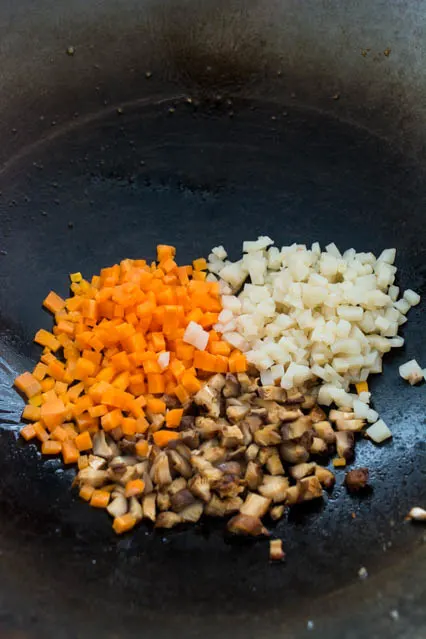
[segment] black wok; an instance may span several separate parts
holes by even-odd
[[[226,539],[221,521],[163,534],[143,525],[131,536],[115,538],[108,517],[82,504],[70,490],[73,473],[53,461],[42,460],[35,445],[23,445],[17,436],[23,400],[10,388],[15,374],[32,365],[40,353],[31,340],[36,329],[51,326],[39,303],[50,289],[66,295],[68,273],[79,269],[88,275],[125,257],[154,257],[156,242],[174,242],[181,262],[207,253],[214,244],[224,243],[235,258],[243,240],[268,233],[280,244],[315,241],[377,252],[390,245],[398,248],[399,284],[425,294],[425,80],[422,62],[425,3],[362,1],[350,6],[339,2],[125,2],[108,0],[102,3],[26,1],[0,6],[0,140],[0,425],[0,637],[157,637],[216,637],[425,637],[426,628],[423,529],[403,520],[410,507],[426,503],[425,390],[408,387],[398,376],[398,365],[413,357],[426,363],[424,305],[413,310],[403,332],[407,347],[386,358],[384,375],[371,382],[376,408],[395,433],[392,441],[379,448],[363,440],[357,449],[356,464],[369,466],[373,491],[363,498],[348,496],[342,486],[344,471],[338,471],[337,489],[322,504],[293,511],[273,529],[284,541],[286,564],[270,566],[267,543]],[[367,568],[368,579],[357,576],[361,567]]]

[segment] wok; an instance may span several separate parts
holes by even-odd
[[[33,364],[40,353],[31,340],[37,328],[51,326],[39,303],[50,289],[67,294],[67,273],[79,270],[88,275],[125,257],[153,257],[157,241],[175,243],[181,262],[208,253],[213,244],[224,243],[235,258],[243,240],[267,233],[280,244],[315,241],[377,252],[388,246],[398,247],[399,285],[425,293],[426,253],[424,154],[426,127],[424,46],[426,2],[368,0],[358,2],[274,0],[103,1],[99,3],[23,0],[0,5],[0,244],[1,420],[0,443],[0,635],[5,638],[146,637],[306,637],[424,637],[426,629],[423,529],[403,520],[411,506],[425,504],[424,388],[411,388],[398,377],[398,366],[411,357],[426,362],[425,319],[422,305],[413,310],[403,332],[407,346],[385,359],[385,374],[372,381],[375,407],[394,432],[393,440],[379,448],[363,440],[357,449],[356,465],[369,466],[372,490],[364,499],[348,496],[342,486],[344,471],[337,471],[337,487],[323,503],[293,511],[273,529],[283,540],[288,560],[281,566],[268,564],[268,543],[229,539],[223,535],[223,523],[206,521],[197,527],[163,533],[142,525],[132,536],[114,537],[107,515],[92,510],[69,491],[73,473],[53,461],[42,460],[35,445],[23,445],[17,436],[22,401],[11,387],[14,375]],[[368,579],[357,576],[361,567],[367,568]]]

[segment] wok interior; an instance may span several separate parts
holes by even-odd
[[[369,466],[373,492],[363,499],[351,497],[341,487],[345,471],[337,472],[337,487],[323,503],[296,509],[271,529],[284,540],[287,563],[273,568],[267,562],[268,543],[231,540],[223,535],[223,522],[204,522],[201,526],[163,534],[142,525],[132,537],[114,538],[107,515],[96,513],[69,493],[72,471],[64,471],[56,462],[41,460],[34,446],[16,444],[16,430],[22,402],[9,388],[14,374],[35,361],[39,350],[30,343],[37,328],[51,326],[39,303],[50,288],[66,295],[68,273],[80,269],[86,276],[125,257],[153,257],[157,242],[175,243],[181,263],[208,252],[213,245],[224,243],[236,259],[243,240],[268,233],[279,245],[315,241],[377,252],[388,246],[397,246],[401,286],[424,292],[422,166],[414,160],[415,143],[404,154],[393,143],[364,128],[311,107],[320,103],[293,97],[290,86],[305,86],[293,75],[284,88],[279,73],[274,76],[281,90],[259,99],[256,86],[246,86],[258,71],[251,55],[227,66],[217,53],[209,59],[210,48],[190,50],[175,33],[171,42],[180,42],[166,56],[188,73],[187,82],[174,86],[146,74],[154,65],[133,66],[134,87],[120,90],[116,75],[89,99],[89,69],[82,78],[82,95],[71,99],[93,114],[66,116],[64,107],[56,125],[47,105],[41,121],[27,127],[25,108],[21,126],[5,140],[11,154],[1,176],[2,285],[0,289],[3,365],[2,369],[0,506],[5,525],[1,535],[4,570],[10,584],[3,596],[10,614],[3,626],[48,632],[56,621],[72,613],[82,637],[97,629],[107,632],[136,631],[139,619],[167,635],[172,623],[183,622],[189,634],[197,632],[203,619],[211,619],[211,630],[238,618],[242,630],[249,619],[282,636],[284,618],[294,633],[303,629],[310,610],[325,614],[327,603],[314,603],[356,582],[359,568],[366,565],[370,574],[380,575],[416,550],[422,531],[402,522],[409,508],[424,497],[423,391],[404,386],[397,373],[398,366],[413,355],[421,362],[425,350],[420,309],[414,309],[403,332],[408,348],[385,358],[385,375],[371,382],[376,408],[395,433],[392,441],[379,449],[363,441],[357,447],[356,466]],[[81,65],[77,54],[66,57],[69,85],[64,80],[51,96],[50,108],[65,103],[64,94],[75,82],[72,64]],[[154,11],[156,28],[170,21]],[[26,601],[26,612],[18,614],[19,602]],[[100,92],[113,94],[101,105]]]

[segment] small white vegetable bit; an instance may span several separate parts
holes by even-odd
[[[409,519],[417,521],[426,521],[426,510],[420,507],[413,507],[410,511],[407,516],[407,519]]]
[[[402,378],[406,380],[412,385],[414,385],[420,382],[424,379],[423,371],[415,359],[412,359],[399,367],[399,373]]]
[[[380,419],[366,430],[366,433],[370,439],[371,439],[376,443],[381,443],[386,440],[392,437],[392,434],[390,430],[383,420]]]

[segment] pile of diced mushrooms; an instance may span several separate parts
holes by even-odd
[[[180,428],[180,438],[169,443],[167,448],[160,449],[148,439],[149,445],[146,457],[136,455],[136,442],[147,435],[135,435],[116,441],[102,430],[94,436],[93,454],[82,461],[76,480],[78,486],[108,487],[112,495],[107,510],[112,517],[119,517],[129,512],[137,521],[145,519],[155,522],[156,528],[170,528],[185,522],[197,522],[203,514],[214,517],[230,517],[226,527],[232,533],[255,536],[269,534],[261,519],[268,515],[275,521],[282,517],[286,507],[322,497],[324,489],[330,489],[335,481],[334,474],[324,466],[335,453],[343,466],[354,454],[355,433],[363,429],[364,421],[356,418],[349,410],[331,410],[328,417],[316,402],[317,388],[287,391],[277,386],[261,386],[257,374],[253,371],[249,374],[214,374],[186,407]],[[126,497],[125,485],[131,480],[141,478],[144,483],[143,495]],[[347,487],[353,490],[364,487],[369,476],[364,472],[361,476],[347,477]],[[151,433],[157,428],[157,415],[148,415]],[[174,407],[175,398],[164,396],[168,406]]]

